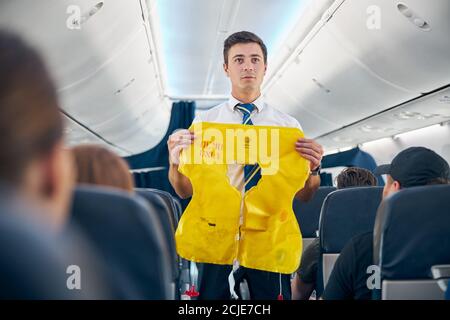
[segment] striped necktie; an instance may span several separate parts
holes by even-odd
[[[256,185],[261,177],[261,170],[260,165],[257,164],[253,165],[244,165],[244,181],[245,191],[247,191],[251,188]],[[251,118],[251,113],[255,108],[255,104],[238,104],[235,108],[239,110],[243,114],[243,118],[242,123],[246,125],[253,125]]]

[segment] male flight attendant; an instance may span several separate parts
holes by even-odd
[[[267,48],[261,39],[251,32],[241,31],[231,35],[224,41],[224,71],[230,79],[232,86],[231,96],[229,100],[205,112],[195,118],[193,122],[209,122],[274,126],[301,128],[299,122],[292,117],[277,110],[263,101],[260,88],[267,68]],[[238,285],[241,280],[246,278],[252,300],[275,299],[281,295],[285,299],[290,299],[290,275],[252,269],[240,266],[237,270],[234,266],[234,280]],[[174,189],[180,197],[185,198],[192,196],[193,191],[191,181],[178,171],[180,152],[192,144],[194,137],[192,133],[187,130],[180,130],[169,137],[168,144],[170,158],[169,179]],[[200,299],[230,299],[230,290],[233,296],[232,279],[229,283],[232,266],[225,265],[205,264],[200,289]],[[320,178],[318,174],[323,153],[322,147],[312,139],[301,138],[292,146],[305,159],[309,160],[311,173],[302,190],[298,192],[296,196],[305,201],[309,200],[320,185]],[[237,165],[230,165],[228,172],[230,183],[241,191],[245,193],[244,175],[247,176],[246,171],[249,166]]]

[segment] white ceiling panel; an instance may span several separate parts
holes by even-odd
[[[96,144],[104,146],[121,156],[128,156],[132,154],[132,152],[126,149],[112,144],[104,141],[103,139],[97,136],[92,132],[86,129],[82,126],[75,122],[70,118],[64,117],[65,125],[65,139],[64,144],[68,147],[70,147],[82,144]]]
[[[425,93],[450,83],[450,0],[435,0],[425,1],[421,0],[387,1],[360,0],[354,1],[346,0],[327,24],[327,28],[341,45],[356,59],[379,77],[389,82],[412,92]]]
[[[264,91],[268,102],[299,120],[308,136],[317,137],[327,146],[333,147],[353,144],[444,121],[448,115],[447,91],[442,91],[405,105],[401,104],[424,94],[447,86],[450,81],[450,1],[446,0],[335,0],[128,0],[43,0],[37,1],[13,0],[0,2],[0,25],[16,31],[40,49],[56,81],[64,111],[82,125],[77,130],[75,121],[69,125],[69,143],[98,138],[130,153],[139,153],[156,145],[164,135],[170,119],[170,107],[167,97],[177,100],[196,100],[202,110],[222,101],[230,93],[230,84],[222,69],[223,40],[231,33],[242,30],[254,31],[265,41],[269,52],[269,62]],[[444,101],[431,103],[433,96]],[[379,27],[373,28],[374,20]]]
[[[319,138],[318,140],[327,150],[351,146],[355,146],[361,143],[395,135],[439,123],[444,123],[450,121],[450,89],[447,88],[440,91],[395,108],[340,130]]]
[[[321,114],[310,111],[308,108],[303,108],[302,105],[295,92],[287,90],[280,81],[274,84],[266,96],[266,101],[274,107],[287,113],[296,118],[300,122],[305,133],[309,137],[315,137],[319,135],[323,132],[333,131],[339,127],[336,123],[325,118]]]
[[[397,104],[419,95],[401,90],[387,83],[373,74],[362,65],[353,60],[351,56],[337,43],[325,27],[309,44],[299,56],[297,60],[294,60],[277,81],[278,87],[267,92],[267,96],[283,87],[285,94],[289,95],[297,102],[297,106],[293,105],[289,108],[280,107],[280,109],[292,114],[298,119],[304,118],[305,110],[316,115],[328,123],[321,121],[309,125],[317,127],[316,131],[319,135],[327,132],[329,123],[334,123],[337,128],[343,126],[383,110],[387,106]]]
[[[148,21],[144,20],[145,2],[137,0],[127,1],[116,0],[104,1],[75,0],[67,1],[43,0],[39,1],[14,0],[0,2],[0,25],[18,33],[40,50],[55,80],[60,96],[61,108],[76,121],[69,124],[67,140],[69,144],[84,141],[110,143],[120,149],[122,154],[131,154],[145,151],[157,144],[165,134],[170,118],[170,107],[164,99],[155,58],[152,54],[151,33]],[[76,130],[77,123],[82,125]]]
[[[432,91],[450,83],[450,37],[448,37],[450,12],[449,8],[450,2],[438,0],[431,4],[417,1],[408,1],[407,4],[417,13],[427,17],[430,29],[425,31],[408,21],[398,9],[395,1],[348,1],[340,1],[330,16],[318,21],[311,36],[306,37],[279,71],[273,75],[274,79],[265,90],[266,99],[273,102],[281,101],[280,109],[296,117],[302,124],[305,130],[313,136],[322,136],[420,96],[425,92]],[[374,8],[379,10],[380,28],[375,30],[368,28]],[[338,142],[348,143],[349,138],[340,137]]]
[[[157,9],[158,19],[160,23],[159,29],[161,33],[161,51],[164,56],[165,64],[164,70],[167,76],[166,94],[170,96],[215,95],[227,95],[230,91],[229,81],[223,71],[223,42],[227,36],[236,31],[246,30],[254,32],[262,38],[268,47],[269,59],[281,45],[290,29],[294,26],[304,7],[311,0],[283,0],[279,1],[267,0],[164,0],[153,1]]]
[[[152,63],[152,59],[146,38],[146,33],[144,28],[142,27],[129,43],[128,46],[107,63],[97,72],[95,76],[85,80],[60,93],[63,99],[64,109],[71,115],[79,119],[85,119],[84,124],[90,127],[95,126],[121,118],[121,121],[126,121],[126,114],[129,112],[134,112],[134,105],[145,97],[159,95],[157,84],[155,80],[156,74]],[[95,109],[102,112],[93,112]],[[92,98],[97,96],[97,100]]]

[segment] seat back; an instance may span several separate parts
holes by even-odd
[[[173,254],[176,261],[176,299],[181,298],[181,295],[193,285],[197,287],[197,273],[196,264],[180,257],[178,255],[176,251],[176,245],[174,235],[180,218],[182,214],[182,207],[178,199],[174,198],[167,192],[158,189],[148,188],[135,188],[136,192],[140,195],[150,199],[150,201],[157,196],[160,200],[158,202],[164,202],[165,211],[169,212],[170,223],[172,224],[172,229],[166,224],[165,228],[167,233],[171,239],[167,240],[170,242],[171,252],[173,243]]]
[[[101,269],[95,255],[83,239],[71,229],[65,229],[57,234],[41,221],[45,214],[24,205],[24,199],[19,199],[11,194],[6,195],[2,188],[0,203],[0,299],[115,299],[113,287],[107,285],[106,281],[102,283],[104,269]]]
[[[444,293],[440,287],[439,288],[438,280],[383,280],[382,283],[382,300],[440,300],[444,299]]]
[[[181,216],[183,212],[182,206],[180,200],[176,198],[173,198],[173,199],[175,203],[177,214],[178,220],[177,220],[178,222],[181,218]]]
[[[438,288],[438,280],[433,280],[432,267],[438,265],[450,264],[450,185],[427,186],[408,188],[395,193],[384,201],[378,210],[374,233],[374,263],[379,265],[382,285],[382,299],[444,299],[444,292]]]
[[[7,208],[1,202],[0,207],[0,288],[0,299],[70,299],[70,292],[66,286],[66,270],[67,266],[59,244],[51,236],[50,230],[39,225],[35,225],[23,218],[15,209]]]
[[[316,232],[317,232],[319,225],[320,212],[322,207],[323,202],[327,195],[337,189],[334,187],[320,187],[315,193],[312,199],[306,202],[304,202],[294,197],[293,206],[293,210],[295,214],[301,230],[303,238],[316,238],[317,236]]]
[[[173,285],[177,288],[177,280],[179,275],[180,269],[179,262],[179,258],[176,251],[175,238],[174,236],[175,234],[176,223],[173,216],[172,209],[160,194],[150,189],[136,189],[136,193],[150,203],[155,209],[155,213],[157,213],[159,218],[162,225],[162,228],[169,251],[171,259],[172,267],[172,277]]]
[[[293,205],[293,210],[296,216],[302,234],[303,242],[303,250],[308,247],[311,242],[317,237],[317,233],[319,224],[320,211],[324,200],[327,195],[331,192],[337,189],[334,187],[320,187],[315,193],[312,199],[306,202],[304,202],[298,199],[294,198]]]
[[[138,190],[147,190],[159,195],[165,202],[168,208],[170,208],[170,211],[173,218],[172,220],[174,224],[174,229],[176,230],[179,220],[181,216],[180,209],[177,204],[177,199],[176,199],[169,193],[165,191],[157,189],[151,188],[147,188],[143,189],[135,189]]]
[[[324,287],[325,287],[334,265],[341,251],[351,238],[359,234],[365,233],[373,230],[375,220],[376,212],[381,200],[383,187],[356,187],[337,190],[330,193],[325,199],[321,210],[319,226],[320,248],[322,261],[319,265],[319,274],[321,274]]]
[[[178,223],[177,214],[178,210],[176,206],[175,201],[170,194],[167,194],[163,191],[155,189],[147,188],[136,188],[135,191],[138,195],[144,197],[148,201],[155,204],[160,208],[164,208],[164,221],[170,223],[169,227],[175,232]]]
[[[138,197],[116,190],[90,186],[80,186],[75,190],[72,209],[72,222],[79,227],[101,256],[109,268],[111,282],[115,281],[123,291],[123,297],[131,299],[174,299],[174,289],[171,285],[172,265],[166,239],[162,231],[162,226],[155,206]]]

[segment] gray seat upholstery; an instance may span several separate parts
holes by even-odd
[[[323,290],[328,280],[335,262],[341,251],[351,238],[357,235],[373,230],[377,209],[381,200],[383,187],[357,187],[338,190],[331,193],[325,198],[321,211],[319,226],[321,261],[319,264],[318,281],[318,287]],[[323,283],[323,287],[319,286]]]
[[[337,189],[334,187],[320,187],[315,193],[312,199],[306,202],[300,200],[295,198],[293,202],[293,210],[295,214],[301,230],[303,241],[303,250],[308,247],[311,242],[317,237],[317,232],[318,230],[320,213],[323,202],[326,196],[331,192]]]
[[[377,214],[377,219],[374,231],[374,262],[379,265],[382,285],[382,299],[444,299],[444,294],[438,285],[438,280],[433,280],[432,267],[437,265],[450,264],[450,185],[427,186],[408,188],[394,194],[385,200],[380,207]]]
[[[435,265],[431,267],[431,271],[434,280],[435,279],[439,281],[437,282],[439,286],[443,292],[447,292],[449,290],[448,285],[448,284],[450,280],[450,264],[446,264],[448,265]]]
[[[317,232],[319,225],[320,212],[322,207],[323,202],[327,195],[337,189],[334,187],[320,187],[315,193],[313,198],[306,202],[300,200],[295,198],[293,202],[293,210],[295,214],[301,230],[303,238],[316,238],[317,236],[316,232]]]
[[[177,254],[174,235],[175,235],[176,223],[173,214],[172,209],[173,209],[159,192],[156,192],[152,189],[136,189],[136,193],[147,201],[155,207],[155,212],[157,213],[163,228],[162,228],[165,238],[166,243],[168,247],[171,259],[172,267],[172,280],[174,288],[178,296],[179,291],[178,284],[178,279],[180,272],[180,260]]]
[[[31,218],[42,217],[46,214],[24,205],[24,199],[18,199],[11,193],[1,188],[0,199],[0,299],[110,299],[116,297],[113,286],[109,286],[102,275],[104,271],[86,242],[73,229],[66,229],[56,234],[40,221]],[[75,274],[71,269],[76,266],[81,272],[76,275],[79,279],[75,281],[81,287],[72,287],[71,276]]]
[[[187,289],[188,291],[193,284],[198,289],[199,266],[195,263],[182,258],[177,255],[178,273],[177,298],[181,297],[178,293],[183,294]],[[167,207],[171,214],[172,218],[170,219],[173,225],[173,229],[176,230],[180,218],[182,214],[182,208],[181,204],[177,198],[171,196],[171,194],[165,191],[157,189],[149,188],[141,188],[139,189],[134,189],[139,193],[144,192],[151,193],[160,197],[164,201],[166,209]],[[174,230],[173,234],[176,232]],[[175,241],[174,244],[175,247]]]
[[[1,203],[0,208],[0,284],[0,299],[69,299],[71,293],[66,286],[66,261],[61,251],[61,247],[50,234],[52,233],[42,226],[33,224],[20,216],[16,209],[7,208]]]
[[[176,229],[178,225],[179,220],[181,216],[181,207],[178,206],[177,201],[171,194],[165,191],[157,189],[151,188],[148,188],[144,189],[136,189],[139,190],[147,190],[159,195],[164,202],[165,202],[171,213],[173,217],[173,219],[171,219],[174,224],[174,229]]]
[[[75,191],[72,210],[72,222],[79,227],[101,256],[109,269],[110,281],[114,281],[122,290],[123,298],[132,299],[173,299],[175,294],[171,285],[172,265],[168,246],[162,230],[162,225],[155,207],[143,199],[136,197],[124,192],[90,186],[81,186]]]

